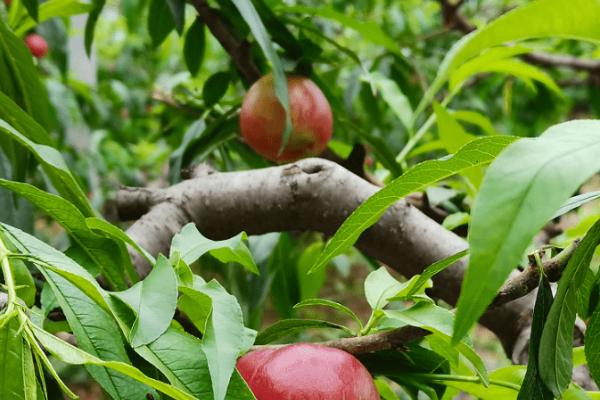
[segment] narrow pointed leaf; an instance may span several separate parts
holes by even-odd
[[[538,291],[535,304],[531,329],[529,347],[527,371],[519,392],[517,400],[528,400],[532,399],[547,400],[551,400],[554,398],[551,391],[545,385],[539,373],[539,365],[540,343],[543,330],[546,319],[553,301],[552,293],[548,280],[542,277],[538,286]]]
[[[286,114],[286,123],[282,138],[281,151],[285,148],[291,134],[292,128],[288,93],[287,80],[282,63],[260,18],[251,0],[232,0],[232,1],[242,16],[249,27],[253,35],[266,57],[269,61],[273,70],[273,80],[275,93]]]

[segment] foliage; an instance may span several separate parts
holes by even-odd
[[[598,255],[600,232],[597,184],[582,188],[600,169],[600,93],[598,67],[580,71],[550,68],[538,59],[541,51],[569,54],[597,64],[600,8],[597,0],[471,1],[456,5],[431,0],[389,1],[173,0],[141,1],[16,0],[0,3],[0,260],[6,304],[0,311],[0,370],[13,378],[0,380],[0,398],[23,399],[51,398],[58,390],[71,399],[77,396],[73,375],[56,362],[85,367],[86,374],[112,399],[255,399],[236,368],[236,359],[254,346],[302,340],[363,339],[409,327],[420,329],[424,336],[403,346],[360,355],[384,399],[415,398],[448,399],[460,391],[481,399],[599,398],[572,382],[572,366],[588,364],[593,379],[600,380],[600,329]],[[161,186],[179,183],[181,170],[205,161],[225,172],[270,166],[244,144],[238,133],[239,110],[244,92],[261,75],[273,72],[275,91],[287,116],[285,139],[291,127],[286,74],[307,75],[323,90],[331,105],[336,123],[328,155],[352,163],[356,147],[365,149],[358,171],[383,187],[355,210],[329,240],[313,232],[273,233],[252,237],[243,232],[224,240],[210,240],[191,223],[175,233],[168,254],[148,254],[106,212],[118,185]],[[536,269],[563,249],[576,244],[553,296],[543,268],[533,317],[528,366],[504,366],[488,371],[484,356],[469,333],[513,271],[530,254]],[[432,264],[419,275],[400,278],[351,246],[398,201],[421,192],[427,206],[443,226],[468,238],[468,248]],[[434,277],[459,261],[468,266],[456,310],[430,296]],[[34,30],[49,39],[50,57],[35,61],[22,40]],[[535,242],[540,229],[558,221],[565,232],[548,243]],[[588,324],[584,347],[573,351],[573,331],[577,315]],[[136,252],[153,267],[147,276],[138,276],[129,253]],[[464,36],[452,11],[479,28]],[[563,66],[578,60],[559,56]],[[340,196],[351,195],[352,188],[340,188]],[[75,339],[77,346],[64,340],[66,334]]]

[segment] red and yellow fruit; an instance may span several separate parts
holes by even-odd
[[[279,348],[260,350],[249,353],[241,358],[238,362],[237,367],[240,373],[258,400],[379,400],[380,398],[368,371],[355,357],[344,351],[316,344],[300,343]]]
[[[280,149],[285,128],[285,111],[275,95],[272,75],[266,75],[253,84],[245,96],[242,106],[240,117],[240,125],[242,135],[247,144],[259,154],[270,160],[278,162],[287,162],[320,154],[325,148],[332,135],[333,119],[330,105],[321,90],[310,79],[299,76],[291,76],[287,78],[292,131],[288,141],[282,153],[278,154]]]
[[[39,59],[44,57],[48,52],[48,44],[46,40],[42,36],[38,34],[33,33],[25,36],[25,43],[33,56]]]

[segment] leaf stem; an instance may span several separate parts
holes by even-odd
[[[412,374],[406,374],[402,376],[414,377],[413,378],[444,382],[444,381],[465,382],[472,383],[483,384],[480,378],[476,376],[450,375],[452,374],[439,374],[417,373]],[[505,381],[493,379],[488,380],[491,385],[508,388],[516,391],[520,391],[520,385]]]
[[[17,300],[17,296],[16,291],[12,270],[8,259],[10,252],[6,247],[1,237],[0,239],[0,259],[1,267],[4,278],[4,284],[6,285],[8,298],[7,303],[7,308],[4,314],[8,315],[12,313],[14,309],[14,305]]]

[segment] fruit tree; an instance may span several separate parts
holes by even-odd
[[[247,400],[600,399],[600,176],[600,0],[326,0],[3,0],[0,9],[0,399]]]

